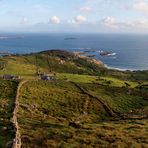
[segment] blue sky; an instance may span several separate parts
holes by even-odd
[[[0,31],[9,32],[75,32],[96,33],[148,33],[148,0],[0,0]]]

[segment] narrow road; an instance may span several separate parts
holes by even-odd
[[[16,94],[15,107],[13,112],[12,123],[13,123],[16,130],[16,132],[15,137],[13,141],[13,145],[12,148],[21,148],[21,133],[20,135],[19,127],[17,119],[17,115],[19,107],[19,101],[20,91],[21,87],[29,80],[24,80],[20,82],[18,86]]]

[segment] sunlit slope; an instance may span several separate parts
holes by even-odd
[[[75,54],[65,51],[55,50],[50,50],[52,51],[48,51],[39,53],[30,54],[26,55],[18,55],[6,56],[1,59],[0,63],[4,65],[3,66],[1,65],[0,75],[7,74],[12,74],[24,76],[34,76],[40,73],[46,72],[47,73],[52,72],[61,73],[65,73],[84,74],[97,74],[102,70],[104,69],[103,64],[100,62],[96,63],[93,61],[89,59],[80,57],[75,55]]]
[[[138,90],[134,89],[132,94],[128,94],[128,89],[125,89],[113,87],[110,88],[107,86],[95,84],[67,82],[62,80],[58,80],[54,82],[34,81],[27,82],[22,88],[20,92],[20,106],[19,110],[18,119],[22,136],[22,147],[56,147],[60,146],[67,147],[81,147],[106,146],[113,146],[111,145],[120,146],[118,145],[128,146],[129,142],[133,146],[140,146],[148,144],[147,138],[147,120],[144,119],[140,121],[129,121],[135,115],[131,115],[127,121],[119,121],[120,119],[124,119],[123,113],[127,117],[128,112],[133,111],[141,110],[144,115],[147,116],[147,107],[148,105],[147,94],[145,91],[141,94],[139,94]],[[141,117],[141,114],[137,113],[137,117]],[[140,135],[138,135],[138,131],[142,131]],[[117,121],[111,122],[113,119]],[[141,140],[139,139],[141,136]]]

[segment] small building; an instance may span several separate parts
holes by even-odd
[[[9,75],[3,75],[3,77],[2,78],[6,80],[16,80],[21,78],[19,76]]]
[[[48,81],[55,80],[55,76],[50,74],[41,74],[40,77],[41,80]]]

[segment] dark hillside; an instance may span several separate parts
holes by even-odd
[[[0,147],[2,148],[11,147],[15,134],[15,130],[11,121],[13,114],[12,114],[14,109],[15,103],[16,91],[18,84],[18,82],[12,81],[6,81],[0,80]]]

